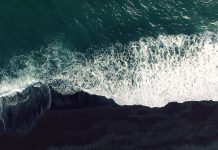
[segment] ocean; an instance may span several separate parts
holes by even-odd
[[[128,105],[137,104],[154,107],[161,107],[172,101],[182,102],[192,100],[213,100],[218,101],[218,4],[218,0],[109,0],[37,0],[9,0],[11,1],[2,0],[0,7],[0,95],[17,92],[37,82],[41,82],[50,86],[62,94],[72,94],[78,91],[82,90],[91,94],[95,94],[104,96],[108,98],[113,98],[119,105]]]

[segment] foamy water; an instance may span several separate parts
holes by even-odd
[[[19,93],[21,92],[26,88],[38,82],[36,80],[32,78],[27,76],[28,77],[21,77],[16,79],[12,79],[9,81],[2,81],[0,85],[0,98],[2,97],[9,96],[13,96],[17,94],[15,93]]]
[[[192,100],[211,100],[218,101],[218,33],[206,32],[198,35],[161,35],[157,38],[142,38],[138,41],[131,42],[125,45],[118,43],[98,50],[99,53],[94,53],[91,59],[80,53],[71,51],[67,49],[60,43],[56,42],[50,45],[46,48],[37,53],[40,57],[35,58],[36,52],[26,56],[21,56],[13,58],[10,63],[12,67],[18,62],[25,67],[16,70],[17,74],[17,78],[12,78],[4,74],[0,86],[0,91],[1,95],[17,89],[21,89],[34,82],[39,81],[50,85],[63,94],[71,94],[78,90],[83,90],[92,94],[102,95],[115,100],[118,104],[125,105],[139,104],[154,107],[161,107],[172,101],[182,102]]]

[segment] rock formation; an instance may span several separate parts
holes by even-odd
[[[1,103],[0,107],[1,111],[0,116],[0,133],[7,133],[24,134],[29,132],[35,126],[38,121],[50,107],[51,103],[51,98],[50,91],[49,87],[40,83],[37,83],[27,88],[23,91],[15,94],[2,97],[0,97],[0,103]]]
[[[0,133],[23,134],[27,133],[36,126],[40,118],[49,110],[58,110],[86,108],[109,105],[118,106],[111,98],[110,100],[106,98],[101,96],[91,95],[87,93],[81,91],[72,95],[63,95],[57,92],[53,89],[41,83],[37,83],[27,88],[21,92],[17,92],[16,94],[0,97]]]
[[[111,105],[112,106],[118,106],[112,99],[108,99],[102,96],[92,95],[89,94],[85,92],[81,91],[78,92],[74,94],[70,95],[63,95],[55,91],[54,89],[50,88],[51,90],[51,94],[52,102],[50,110],[59,110],[74,109],[85,108],[89,108],[103,106]]]

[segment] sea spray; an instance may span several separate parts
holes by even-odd
[[[8,65],[9,73],[1,72],[2,79],[1,82],[1,89],[0,93],[5,93],[5,91],[13,91],[13,89],[18,89],[35,82],[41,82],[49,85],[62,94],[72,94],[76,91],[81,90],[94,94],[105,96],[109,98],[113,98],[117,103],[123,105],[140,104],[153,107],[161,107],[172,101],[184,102],[190,100],[218,100],[218,96],[217,92],[218,88],[218,37],[216,32],[205,32],[200,34],[186,35],[181,34],[177,35],[161,35],[156,38],[150,37],[141,38],[141,40],[129,42],[129,44],[124,44],[118,43],[100,48],[94,53],[88,55],[75,51],[67,49],[63,43],[57,41],[51,44],[45,49],[24,56],[14,57]],[[14,72],[10,73],[11,69]]]

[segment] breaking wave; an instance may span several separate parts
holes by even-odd
[[[215,32],[205,32],[200,34],[186,35],[161,35],[156,38],[150,37],[142,38],[138,41],[130,42],[126,45],[120,43],[116,43],[112,45],[99,48],[93,53],[88,55],[66,48],[63,43],[57,42],[52,43],[45,49],[32,53],[27,56],[17,56],[10,60],[9,64],[0,72],[1,81],[0,84],[0,94],[10,93],[14,88],[13,92],[37,82],[42,82],[51,86],[55,89],[63,94],[71,94],[79,90],[83,90],[89,93],[105,96],[109,98],[113,98],[118,104],[124,105],[139,104],[154,107],[161,107],[172,101],[182,102],[192,100],[211,100],[218,101],[218,34]]]

